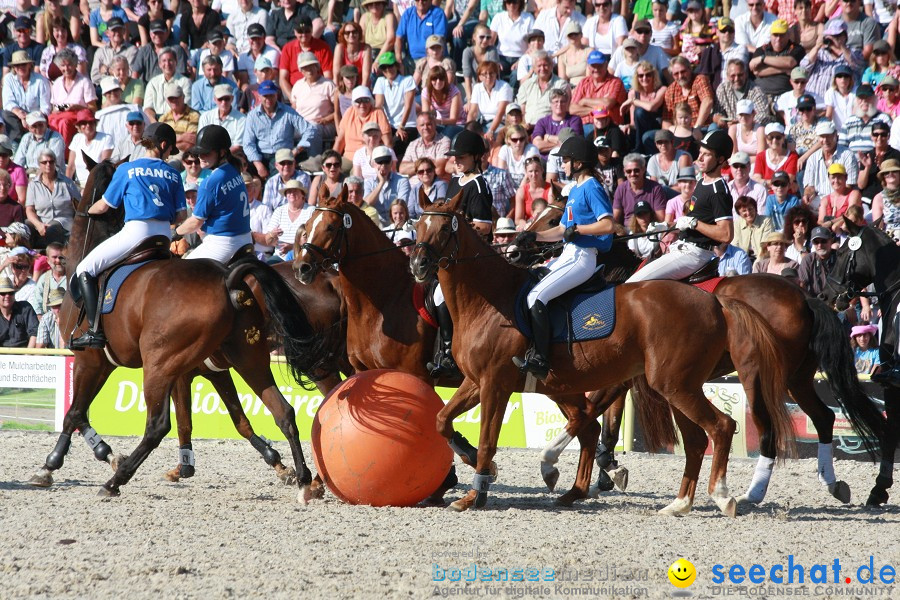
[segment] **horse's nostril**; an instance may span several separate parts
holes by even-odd
[[[300,265],[299,272],[302,273],[307,273],[312,270],[312,266],[308,263],[304,263]]]

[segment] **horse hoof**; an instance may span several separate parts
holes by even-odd
[[[763,499],[755,499],[750,496],[749,493],[746,493],[736,498],[736,501],[739,507],[747,505],[759,505]]]
[[[433,494],[421,502],[420,505],[424,507],[444,507],[446,504],[443,497],[443,494]]]
[[[660,515],[669,516],[685,516],[690,513],[692,507],[692,503],[689,498],[686,496],[682,498],[677,498],[671,503],[669,505],[658,511]]]
[[[734,497],[713,497],[714,501],[720,510],[727,516],[733,518],[737,517],[737,503]]]
[[[49,488],[53,483],[53,479],[52,475],[48,472],[39,472],[31,477],[28,482],[31,486],[42,488]]]
[[[314,493],[309,485],[305,485],[300,487],[297,499],[300,504],[304,505],[308,505],[311,500],[314,499]]]
[[[554,490],[559,478],[560,474],[559,470],[555,467],[542,463],[541,466],[542,478],[551,493]]]
[[[310,486],[310,489],[313,499],[322,499],[325,494],[325,487],[320,479],[315,479]]]
[[[105,485],[99,489],[97,496],[102,497],[106,497],[111,498],[120,496],[120,491],[116,488],[109,488]]]
[[[470,490],[465,496],[451,503],[447,508],[454,512],[463,512],[473,507],[478,493],[474,490]]]
[[[291,467],[286,467],[282,470],[277,472],[278,477],[284,485],[293,485],[297,483],[296,471]]]
[[[180,465],[163,474],[165,479],[171,482],[179,482],[181,477],[180,476]]]
[[[851,490],[848,484],[843,481],[836,481],[835,483],[828,485],[828,490],[830,494],[844,504],[848,504],[851,499]]]
[[[613,480],[606,471],[602,470],[599,471],[598,478],[596,484],[592,487],[596,488],[598,496],[600,492],[608,492],[614,489],[615,485]]]
[[[127,455],[117,454],[110,457],[109,463],[113,472],[117,471],[122,462],[123,462],[127,459]]]
[[[617,467],[610,472],[612,480],[616,487],[622,492],[626,491],[628,483],[629,473],[627,468],[623,466]]]
[[[555,506],[564,507],[571,507],[575,502],[586,498],[588,495],[577,490],[571,490],[558,498],[554,502]]]
[[[876,486],[871,491],[866,503],[867,506],[879,506],[888,502],[889,496],[887,490]]]

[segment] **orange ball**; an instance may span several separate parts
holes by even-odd
[[[436,431],[436,415],[445,405],[431,387],[412,375],[390,370],[376,370],[359,373],[347,379],[329,393],[313,420],[311,436],[316,468],[330,490],[339,498],[347,503],[377,506],[414,506],[432,494],[444,480],[453,462],[453,455],[446,439]]]

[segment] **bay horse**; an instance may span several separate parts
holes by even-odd
[[[735,515],[735,499],[727,497],[723,471],[735,422],[709,405],[700,387],[728,344],[740,355],[750,357],[749,346],[754,346],[754,359],[765,365],[761,378],[755,371],[746,381],[750,394],[765,388],[765,397],[779,398],[781,370],[777,352],[765,327],[754,326],[752,316],[739,302],[727,301],[728,307],[724,312],[710,296],[702,310],[710,315],[709,345],[700,352],[671,352],[671,342],[665,350],[645,353],[675,373],[655,383],[688,410],[703,413],[700,419],[717,442],[710,491],[725,514]],[[476,459],[476,487],[481,490],[451,504],[454,511],[484,505],[492,460],[509,393],[523,389],[523,378],[507,357],[498,363],[496,357],[524,345],[524,339],[511,328],[496,330],[495,308],[488,302],[477,305],[478,318],[462,317],[457,310],[456,299],[447,304],[455,321],[454,346],[465,362],[461,366],[467,379],[438,417],[438,430],[449,438],[453,430],[445,427],[460,404],[470,403],[472,388],[479,394],[482,406],[481,433]],[[390,255],[393,250],[383,233],[355,206],[342,197],[324,200],[311,220],[309,239],[315,249],[301,253],[300,275],[313,274],[317,268],[309,256],[313,251],[325,261],[339,260],[342,277],[350,272],[370,278],[371,293],[385,293],[384,279],[396,283],[387,274],[395,271],[354,264],[376,253]],[[613,337],[599,343],[610,353],[627,355],[624,363],[599,373],[597,356],[584,357],[581,349],[597,345],[596,341],[578,345],[579,378],[609,380],[609,386],[643,372],[644,351],[634,352],[624,340],[648,335],[650,327],[620,325]],[[524,281],[526,273],[507,264],[504,259],[479,238],[468,224],[457,237],[477,246],[477,252],[487,260],[472,264],[473,278],[483,283],[499,279],[504,284],[513,279]],[[706,434],[699,427],[687,428],[688,464],[679,497],[670,510],[681,510],[692,501],[700,465],[707,442]],[[579,410],[585,406],[585,383],[574,377],[564,384],[538,390],[556,394],[553,400],[573,402]],[[591,446],[583,444],[578,473],[589,481],[592,458],[599,428],[594,420]],[[454,263],[441,272],[441,286],[457,299],[472,282],[444,279],[446,273],[463,270]],[[502,291],[492,290],[492,300],[510,310],[504,313],[511,318],[514,289],[507,285]],[[681,285],[641,284],[633,289],[672,290],[684,296]],[[485,365],[503,371],[507,378],[479,378]],[[377,323],[387,322],[393,304],[381,303]],[[467,342],[472,332],[481,338],[478,357]],[[447,208],[441,214],[448,230],[453,211]],[[424,238],[423,222],[438,221],[434,218],[418,221],[418,238]],[[630,314],[625,305],[635,300],[629,296],[624,303],[616,301],[620,311]],[[644,303],[658,312],[666,308],[645,298]],[[732,335],[727,335],[726,320],[733,325]],[[444,206],[457,208],[458,198]],[[346,280],[342,285],[345,295],[350,293]],[[700,339],[695,326],[690,335]],[[348,322],[348,336],[354,325]],[[348,337],[348,353],[353,353]],[[453,262],[448,256],[440,261]],[[413,262],[413,274],[419,275]],[[404,260],[399,252],[396,260]]]
[[[437,427],[464,463],[474,467],[477,461],[477,449],[453,428],[453,419],[478,404],[478,391],[471,381],[458,378],[434,381],[425,366],[432,357],[437,330],[426,322],[412,303],[413,289],[416,284],[409,270],[408,259],[362,211],[349,209],[345,188],[339,198],[320,200],[313,217],[307,222],[308,242],[297,249],[294,265],[299,281],[310,284],[337,264],[347,315],[347,354],[350,365],[356,370],[389,368],[409,373],[432,385],[459,386],[459,390],[445,411],[439,415]],[[583,449],[576,480],[571,490],[556,500],[559,504],[568,505],[589,495],[590,467],[600,429],[596,422],[579,433]],[[496,464],[490,463],[491,476],[496,476]],[[567,417],[576,410],[563,405]],[[440,489],[431,500],[436,503]]]
[[[171,259],[151,261],[132,274],[121,286],[114,310],[102,317],[109,344],[103,349],[90,349],[75,354],[73,373],[73,402],[64,419],[63,430],[52,453],[30,483],[45,487],[52,484],[52,472],[60,468],[70,447],[72,432],[79,430],[99,460],[110,462],[111,448],[90,426],[86,410],[116,366],[143,367],[147,424],[144,437],[130,456],[118,461],[114,475],[100,490],[101,495],[116,496],[170,429],[168,399],[177,380],[207,364],[217,368],[234,367],[270,411],[290,444],[299,488],[298,499],[304,503],[311,498],[311,473],[305,462],[291,405],[284,399],[272,377],[268,351],[266,314],[243,279],[253,277],[262,290],[272,332],[283,345],[289,370],[302,385],[308,382],[303,373],[317,373],[321,368],[325,345],[316,335],[282,279],[272,269],[257,261],[241,263],[229,269],[209,260],[184,261]],[[117,166],[108,160],[97,164],[89,164],[91,171],[76,213],[66,253],[67,268],[73,271],[85,254],[123,227],[124,215],[121,209],[89,217],[86,210],[101,198]],[[80,316],[71,295],[67,295],[61,313],[60,330],[73,333],[79,325]]]
[[[836,261],[826,280],[824,299],[838,310],[846,310],[852,297],[865,294],[860,291],[873,284],[882,312],[883,327],[893,328],[900,298],[896,291],[900,288],[900,249],[895,240],[876,225],[861,227],[846,219],[843,224],[851,238],[837,250]],[[881,446],[881,457],[879,473],[867,500],[868,505],[881,505],[889,500],[888,489],[892,486],[895,454],[900,436],[900,389],[892,386],[884,386],[885,409],[887,420]],[[883,332],[879,351],[883,362],[893,359],[898,340],[886,328]]]
[[[838,318],[821,300],[809,297],[797,285],[782,277],[763,273],[725,278],[715,289],[713,295],[738,299],[753,307],[768,323],[775,334],[779,345],[795,367],[789,370],[787,385],[791,397],[813,422],[819,442],[818,471],[820,479],[835,479],[826,485],[830,494],[845,504],[851,501],[851,491],[847,483],[834,477],[832,446],[835,414],[815,392],[815,377],[818,369],[824,373],[833,395],[859,434],[868,453],[874,457],[877,449],[871,440],[880,440],[885,425],[881,413],[859,384],[849,341]],[[623,282],[638,269],[642,261],[622,241],[615,241],[611,251],[602,256],[609,282]],[[750,397],[751,415],[760,436],[760,460],[777,458],[777,447],[771,442],[772,417]],[[625,403],[617,402],[604,416],[603,449],[613,449],[618,439],[618,427]],[[565,202],[555,200],[526,227],[531,231],[540,231],[558,224]],[[765,498],[766,486],[752,493],[749,489],[739,500],[758,504]],[[567,424],[567,431],[574,433],[581,424],[578,415]],[[730,365],[724,364],[716,376],[724,375],[733,371]],[[652,410],[656,405],[646,402],[642,408]],[[598,460],[611,460],[611,450],[609,456],[598,456]],[[517,254],[525,254],[529,249],[521,248]],[[645,415],[642,420],[653,419],[653,415]]]

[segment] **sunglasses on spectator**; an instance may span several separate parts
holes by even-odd
[[[781,140],[785,137],[784,136],[780,134],[772,134],[768,136],[769,141],[770,140],[777,141],[777,140]]]
[[[478,38],[480,40],[489,40],[491,36],[487,35],[479,35]]]
[[[185,165],[195,165],[199,163],[199,159],[186,159],[183,161]]]
[[[641,169],[626,169],[625,172],[627,174],[639,174],[641,173]]]
[[[745,164],[735,163],[737,164],[732,164],[732,169],[747,169],[749,165]]]
[[[639,29],[635,30],[635,33],[643,35],[650,34],[652,30],[644,28]]]
[[[594,6],[598,8],[604,8],[609,7],[611,6],[611,2],[608,2],[604,3],[595,3]]]
[[[40,164],[53,164],[57,161],[53,160],[42,160],[41,159]]]
[[[803,112],[811,111],[815,108],[813,107],[798,107],[798,111]]]
[[[881,88],[884,91],[896,91],[898,88],[894,86],[886,86],[882,85]]]
[[[646,72],[644,73],[639,73],[638,72],[637,77],[641,79],[648,78],[652,78],[653,74],[652,72]]]
[[[735,32],[734,28],[728,27],[725,28],[720,30],[721,33],[727,33],[734,34]]]
[[[29,267],[27,265],[21,264],[15,264],[11,265],[14,270],[20,271],[27,270]]]
[[[436,170],[433,168],[425,168],[417,170],[417,175],[422,175],[434,172]]]
[[[0,297],[14,296],[14,292],[0,292]]]
[[[812,240],[812,244],[815,245],[826,245],[830,244],[830,240],[820,239],[815,239],[817,240]]]
[[[512,137],[511,136],[510,141],[516,143],[524,141],[525,138],[521,137]]]
[[[845,73],[835,74],[835,78],[849,78],[852,76],[850,75]]]
[[[333,162],[331,163],[324,163],[323,166],[330,169],[334,168],[338,168],[340,167],[340,163]]]
[[[888,133],[884,132],[874,132],[871,134],[873,138],[884,138],[888,137]]]
[[[777,181],[779,182],[772,182],[772,186],[775,187],[783,187],[787,186],[787,182],[781,181]]]

